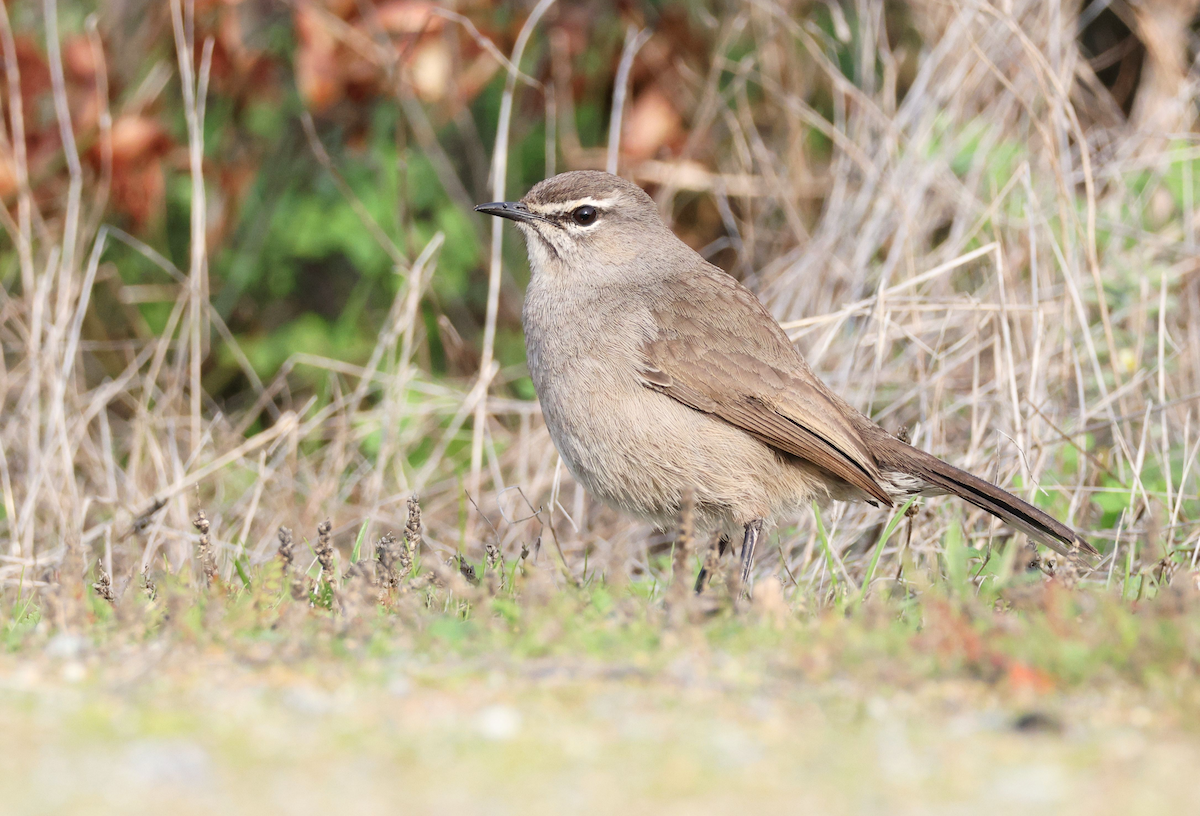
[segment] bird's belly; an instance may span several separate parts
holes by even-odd
[[[579,365],[575,377],[562,370],[553,378],[534,377],[550,436],[571,473],[591,494],[608,505],[664,528],[675,524],[683,495],[690,488],[694,493],[699,528],[731,530],[755,518],[772,518],[810,500],[820,490],[814,477],[751,436],[721,420],[692,409],[642,385],[632,373],[624,382],[607,367]]]

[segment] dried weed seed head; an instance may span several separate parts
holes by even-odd
[[[332,526],[331,521],[327,519],[319,524],[317,529],[318,537],[314,550],[322,569],[325,580],[332,580],[334,573],[334,550],[331,543],[331,536]]]
[[[295,555],[293,533],[288,527],[280,526],[277,535],[279,542],[277,554],[281,564],[284,581],[289,583],[289,591],[292,598],[297,601],[311,601],[312,581],[302,574],[293,575],[294,561]]]
[[[419,551],[422,539],[421,531],[422,526],[421,510],[418,497],[415,493],[407,502],[408,515],[404,533],[404,550],[400,557],[402,574],[406,575],[412,571],[416,555]]]
[[[277,552],[279,559],[281,563],[284,576],[288,575],[293,567],[294,555],[293,535],[291,530],[287,527],[281,526],[278,530],[277,536],[279,541]]]
[[[115,603],[115,597],[111,583],[111,578],[107,572],[101,568],[98,575],[98,580],[92,586],[98,596],[109,602],[111,604]]]
[[[504,570],[504,561],[503,554],[498,543],[494,539],[489,539],[485,544],[486,567],[491,571]]]
[[[389,532],[383,535],[376,544],[376,559],[379,565],[379,585],[385,589],[395,589],[399,583],[400,575],[396,568],[397,561],[401,559],[403,553],[396,545],[396,538],[393,533]]]
[[[203,509],[199,509],[192,522],[200,534],[198,545],[198,557],[202,573],[206,585],[211,585],[218,577],[218,572],[209,536],[210,524]]]
[[[158,593],[157,586],[151,578],[149,572],[149,564],[143,567],[141,574],[142,587],[145,594],[150,601],[156,600]]]
[[[473,586],[479,586],[479,580],[473,565],[469,562],[461,555],[456,556],[458,563],[459,573]],[[454,559],[447,563],[452,563]]]

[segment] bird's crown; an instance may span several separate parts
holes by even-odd
[[[521,201],[531,212],[547,216],[560,215],[574,211],[583,206],[590,206],[602,211],[648,211],[656,213],[656,209],[650,197],[637,185],[618,176],[601,171],[585,170],[561,173],[536,184]]]

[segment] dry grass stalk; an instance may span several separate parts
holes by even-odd
[[[105,570],[99,569],[98,580],[91,586],[98,596],[111,604],[115,604],[116,599],[114,594],[110,576]]]
[[[317,527],[317,540],[314,550],[317,559],[321,566],[321,575],[324,582],[332,583],[334,575],[334,549],[331,543],[331,536],[332,526],[331,521],[327,519],[319,523]]]
[[[479,586],[480,581],[473,565],[460,554],[455,557],[458,567],[458,573],[472,586]]]
[[[711,546],[707,549],[695,587],[695,591],[698,595],[705,590],[712,577],[717,571],[723,550],[727,543],[725,539],[713,539]]]
[[[280,526],[277,532],[278,543],[277,552],[277,556],[281,564],[282,571],[285,581],[290,577],[294,563],[294,550],[293,533],[288,527]]]
[[[690,489],[684,494],[679,511],[679,527],[674,546],[672,564],[672,580],[666,599],[669,617],[673,623],[677,624],[686,620],[689,601],[693,593],[691,568],[692,554],[695,548],[695,491]]]
[[[157,586],[151,578],[149,572],[149,567],[144,567],[140,574],[142,590],[150,601],[156,601],[158,594],[158,590]]]
[[[209,534],[210,528],[210,523],[203,509],[199,509],[191,522],[199,533],[197,556],[204,579],[205,586],[212,586],[218,579],[218,570]]]
[[[74,625],[81,621],[85,614],[85,589],[84,578],[86,567],[82,546],[75,539],[67,539],[65,556],[58,567],[57,595],[59,619],[69,625]]]
[[[422,539],[422,523],[420,502],[418,497],[415,493],[407,501],[407,516],[403,533],[404,543],[398,557],[401,574],[408,575],[413,571],[416,557],[420,550]]]
[[[1199,0],[1156,0],[1156,2],[1137,2],[1129,4],[1139,40],[1146,48],[1146,57],[1131,118],[1147,134],[1181,133],[1189,130],[1195,118],[1193,78],[1189,79],[1190,60],[1188,43],[1191,24],[1200,10]]]
[[[503,571],[504,567],[504,557],[498,543],[492,538],[488,538],[484,544],[485,552],[485,563],[488,570],[492,572]]]
[[[292,530],[281,525],[277,531],[278,546],[277,551],[277,556],[281,564],[282,580],[290,596],[296,601],[310,602],[313,587],[311,579],[296,569],[295,558],[295,548]]]
[[[470,495],[480,495],[484,431],[487,425],[487,390],[495,371],[493,362],[501,279],[501,254],[503,235],[503,224],[492,224],[488,291],[479,378],[480,396],[475,408],[471,452],[471,470],[467,490]],[[505,200],[509,147],[509,136],[515,92],[519,69],[525,49],[537,25],[554,0],[539,0],[522,27],[514,44],[498,117],[498,127],[492,162],[491,191],[493,201]]]
[[[379,575],[379,584],[385,590],[395,590],[399,585],[402,572],[396,568],[397,563],[401,563],[405,576],[411,569],[411,558],[406,569],[404,565],[404,560],[407,554],[407,547],[397,547],[395,534],[387,532],[378,541],[375,548],[375,557],[381,571]]]

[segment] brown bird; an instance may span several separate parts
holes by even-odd
[[[551,438],[572,475],[602,502],[665,529],[676,519],[685,493],[693,490],[698,528],[722,533],[722,551],[734,534],[742,532],[742,580],[748,580],[762,525],[813,501],[860,500],[888,508],[913,496],[956,495],[1057,551],[1072,558],[1099,553],[1074,530],[1016,496],[897,439],[845,402],[816,377],[774,318],[749,289],[695,253],[664,225],[650,196],[631,182],[597,170],[563,173],[538,183],[521,201],[480,204],[475,210],[515,221],[526,239],[532,274],[523,309],[528,364]]]

